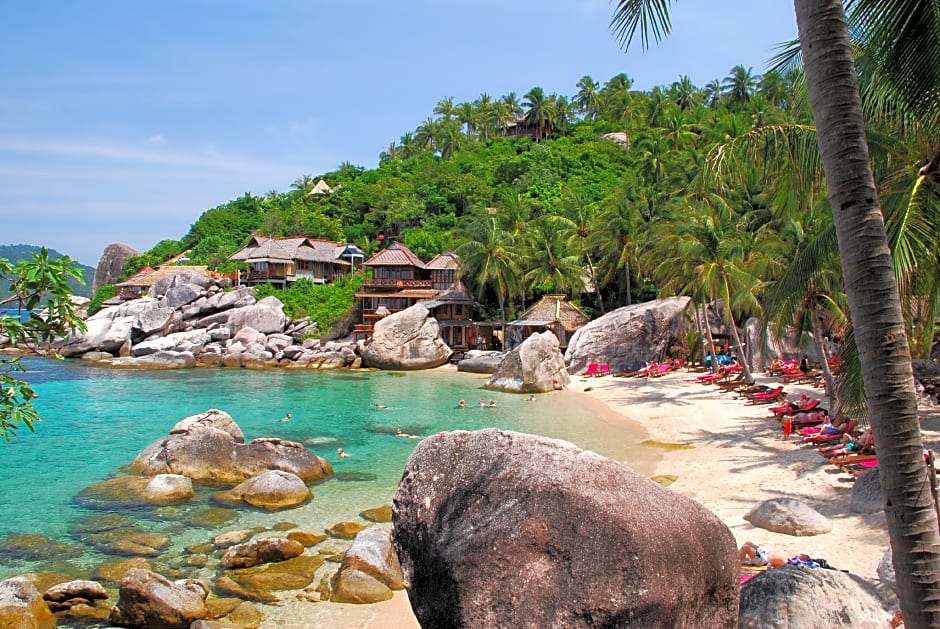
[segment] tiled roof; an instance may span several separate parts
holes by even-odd
[[[273,238],[254,235],[248,244],[230,257],[231,260],[282,262],[286,263],[295,260],[330,262],[338,264],[348,264],[338,259],[345,249],[345,244],[324,240],[303,237]]]
[[[452,252],[445,252],[440,254],[427,263],[426,268],[432,270],[456,270],[459,266],[459,261],[456,255]]]
[[[424,269],[426,265],[413,252],[404,245],[394,242],[389,247],[374,254],[369,260],[365,262],[365,266],[412,266]]]
[[[547,321],[558,321],[569,331],[573,331],[582,327],[589,321],[589,317],[576,306],[567,301],[565,295],[544,295],[542,299],[527,310],[519,317],[518,321],[529,321],[543,323]]]

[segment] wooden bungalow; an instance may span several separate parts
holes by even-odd
[[[363,253],[355,245],[303,237],[276,238],[254,235],[246,246],[230,256],[229,260],[246,262],[248,270],[240,275],[239,282],[250,285],[266,283],[285,288],[289,284],[301,279],[307,279],[317,284],[329,283],[341,278],[351,272],[357,261],[364,259]]]
[[[456,354],[461,355],[469,349],[479,333],[479,329],[472,319],[472,308],[478,304],[457,277],[448,289],[436,297],[423,303],[433,314],[439,323],[442,339]]]
[[[590,321],[589,317],[575,305],[567,301],[566,295],[544,295],[542,299],[524,312],[518,319],[507,324],[507,348],[512,348],[521,343],[533,333],[549,330],[555,334],[559,341],[560,348],[564,350],[573,334]]]
[[[457,278],[459,262],[455,254],[448,252],[437,256],[427,264],[403,244],[394,242],[364,262],[364,267],[372,269],[373,277],[364,281],[361,291],[356,296],[362,313],[360,323],[354,327],[354,334],[363,337],[369,336],[376,321],[388,315],[405,309],[420,302],[432,310],[441,327],[445,342],[457,352],[465,350],[469,347],[468,339],[477,332],[470,330],[472,309],[476,302]]]

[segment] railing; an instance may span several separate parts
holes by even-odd
[[[433,285],[431,280],[417,279],[370,279],[363,282],[363,286],[367,288],[392,288],[403,289],[407,288],[426,289],[431,289]]]

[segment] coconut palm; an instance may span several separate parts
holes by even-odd
[[[462,102],[455,109],[455,114],[460,123],[465,126],[466,136],[470,140],[477,128],[479,119],[477,107],[473,103],[467,102]]]
[[[291,185],[292,188],[305,192],[310,191],[314,185],[314,178],[309,174],[305,174],[295,179]]]
[[[446,119],[455,115],[456,111],[453,97],[447,97],[438,101],[437,105],[433,108],[433,113]]]
[[[917,412],[910,356],[897,283],[869,157],[861,101],[849,32],[840,0],[794,0],[809,99],[816,125],[837,236],[846,290],[869,406],[869,415],[880,462],[878,468],[886,506],[885,510],[905,627],[936,627],[940,625],[940,537],[933,498],[924,489],[927,474]],[[889,49],[889,42],[901,52],[907,65],[903,76],[930,76],[937,66],[936,37],[912,19],[912,5],[926,9],[925,23],[935,27],[937,19],[932,3],[922,0],[857,0],[872,8],[870,26],[879,36],[873,38]],[[620,0],[613,23],[627,44],[639,26],[646,45],[650,30],[657,39],[669,31],[668,4],[646,0]],[[917,95],[935,94],[938,84],[910,81],[904,84]],[[911,55],[926,38],[928,55]]]
[[[547,214],[530,223],[528,228],[522,235],[522,265],[525,269],[523,279],[528,289],[544,293],[553,293],[562,292],[572,296],[584,291],[583,267],[575,249],[569,247],[565,234],[574,227],[573,221],[563,216]]]
[[[733,106],[747,103],[757,86],[760,77],[752,74],[752,69],[740,65],[736,65],[725,79],[722,85],[723,93],[729,104]]]
[[[714,79],[705,85],[705,101],[708,107],[715,108],[721,104],[722,94],[721,82],[717,79]]]
[[[683,110],[696,107],[701,102],[701,93],[695,86],[688,75],[681,75],[678,81],[674,82],[670,88],[670,94],[676,104]]]
[[[580,112],[588,119],[595,120],[600,112],[599,84],[589,76],[585,75],[577,83],[578,92],[575,98],[575,102]]]
[[[481,288],[489,287],[495,292],[499,306],[502,325],[503,338],[505,338],[505,303],[515,293],[521,272],[518,261],[519,256],[516,247],[515,238],[500,226],[494,213],[478,213],[468,216],[461,229],[464,243],[458,247],[456,252],[461,261],[461,275]]]
[[[537,128],[537,139],[540,140],[544,138],[550,133],[545,130],[551,126],[551,114],[548,99],[541,87],[535,86],[526,93],[522,104],[525,108],[525,124],[531,127],[533,126]]]

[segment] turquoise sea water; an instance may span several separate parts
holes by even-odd
[[[315,498],[300,508],[273,513],[249,509],[237,511],[236,518],[216,531],[193,527],[186,519],[208,507],[212,489],[200,489],[196,498],[183,506],[123,511],[146,530],[169,533],[174,540],[167,555],[178,554],[185,544],[211,539],[218,531],[290,521],[312,531],[355,517],[361,510],[390,502],[408,456],[419,441],[395,436],[396,429],[421,436],[452,429],[474,430],[492,426],[561,438],[646,471],[655,455],[635,445],[644,438],[641,431],[624,430],[621,422],[612,423],[604,408],[587,398],[565,392],[542,394],[532,403],[523,396],[483,391],[485,377],[447,371],[419,372],[325,372],[278,370],[262,371],[211,369],[161,371],[124,371],[95,367],[76,361],[26,359],[26,375],[40,395],[36,405],[44,419],[33,434],[23,429],[10,445],[0,442],[3,487],[0,493],[0,577],[35,570],[57,570],[83,574],[108,557],[90,549],[71,527],[96,512],[75,497],[84,488],[113,476],[143,448],[166,433],[180,419],[216,407],[231,414],[249,439],[270,436],[299,441],[334,464],[335,476],[312,487]],[[25,557],[2,553],[4,537],[33,532],[85,549],[79,557]],[[497,408],[479,408],[478,399],[496,400]],[[343,460],[335,455],[340,446],[351,455]],[[457,400],[466,399],[469,407],[459,410]],[[294,416],[290,422],[279,421],[289,411]]]

